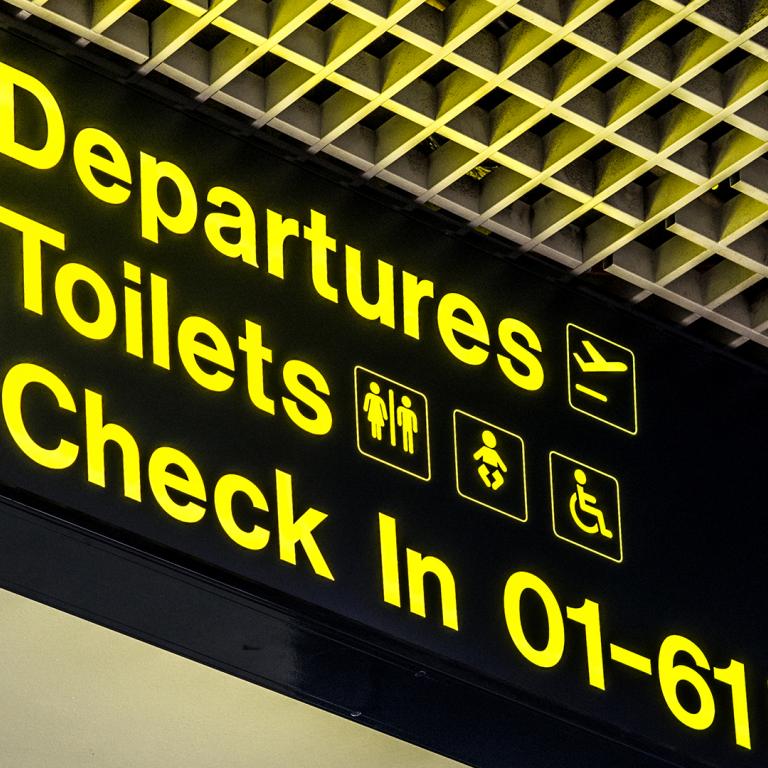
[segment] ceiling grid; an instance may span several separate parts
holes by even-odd
[[[6,0],[20,18],[37,17],[133,63],[139,76],[155,72],[188,88],[199,102],[215,100],[246,116],[256,128],[267,125],[357,168],[364,178],[378,178],[460,217],[469,226],[491,231],[578,274],[597,267],[622,279],[635,303],[656,296],[677,306],[684,325],[705,317],[723,329],[725,343],[735,347],[749,341],[768,348],[768,260],[766,256],[768,200],[768,0],[453,0]]]

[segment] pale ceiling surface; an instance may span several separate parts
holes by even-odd
[[[460,764],[328,713],[0,589],[0,763],[11,768],[131,768],[349,768],[460,768]]]
[[[106,49],[132,62],[140,75],[160,74],[178,82],[200,101],[213,100],[305,143],[312,152],[324,152],[406,191],[420,202],[446,208],[470,226],[491,231],[576,273],[597,269],[613,274],[624,296],[637,303],[655,295],[676,321],[688,325],[707,317],[719,330],[719,341],[735,348],[747,342],[768,347],[768,265],[765,223],[768,217],[768,33],[768,0],[263,0],[7,0],[5,7],[22,18],[44,19],[97,49]]]

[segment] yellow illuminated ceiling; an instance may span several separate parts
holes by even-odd
[[[473,227],[491,231],[578,274],[591,270],[614,275],[623,295],[638,303],[654,296],[685,326],[703,317],[717,324],[720,341],[735,347],[751,341],[768,348],[768,265],[765,223],[768,218],[768,42],[768,0],[452,0],[118,0],[11,0],[3,6],[22,18],[39,17],[74,35],[82,46],[92,43],[134,63],[139,75],[158,73],[188,88],[198,101],[214,100],[249,117],[257,127],[267,125],[355,167],[366,178],[379,177],[423,202],[446,209]]]

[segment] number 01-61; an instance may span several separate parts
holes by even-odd
[[[751,741],[745,670],[743,663],[733,660],[724,668],[712,667],[701,649],[692,641],[680,635],[669,635],[661,644],[658,657],[658,674],[662,695],[672,714],[687,727],[698,730],[706,730],[713,724],[715,716],[715,702],[711,687],[699,670],[712,671],[715,680],[730,686],[736,744],[751,750]],[[532,573],[522,571],[514,574],[507,581],[504,596],[504,610],[509,633],[518,651],[531,663],[544,668],[555,667],[561,660],[565,645],[565,623],[562,610],[555,595],[544,581]],[[566,615],[571,621],[584,627],[589,684],[605,691],[604,655],[599,604],[587,599],[580,608],[566,607]],[[528,591],[540,601],[547,619],[547,640],[543,647],[536,647],[530,642],[524,623],[521,607],[522,595]],[[680,683],[687,683],[690,687],[683,703],[680,693]],[[689,657],[691,663],[683,663],[678,659],[678,654]],[[646,672],[650,674],[650,659],[645,659],[648,665]]]

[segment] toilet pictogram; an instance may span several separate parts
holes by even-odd
[[[431,475],[429,438],[428,407],[426,396],[417,390],[373,370],[357,366],[354,373],[355,382],[357,447],[364,456],[424,480],[429,480]]]

